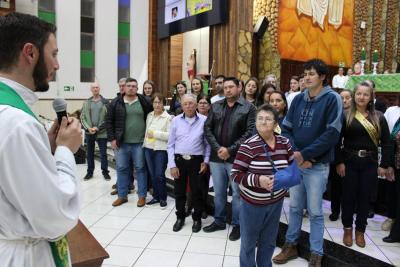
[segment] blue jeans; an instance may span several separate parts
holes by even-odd
[[[310,240],[309,240],[311,252],[323,255],[323,245],[324,223],[324,219],[322,207],[322,196],[326,189],[329,171],[329,164],[318,163],[314,165],[309,169],[300,169],[303,177],[302,181],[299,185],[295,186],[290,189],[290,200],[289,223],[286,235],[286,243],[296,245],[301,232],[302,221],[303,217],[303,211],[306,207],[309,213],[310,225]]]
[[[152,184],[154,192],[153,195],[154,199],[166,201],[167,197],[166,182],[165,171],[167,167],[168,157],[166,151],[162,150],[156,150],[144,148],[145,157],[147,166],[150,173],[150,176],[152,180]]]
[[[123,143],[120,148],[116,151],[117,155],[116,159],[117,175],[117,183],[118,197],[123,198],[127,198],[128,192],[129,183],[131,179],[132,172],[130,169],[131,165],[129,160],[132,159],[137,176],[138,190],[138,197],[146,197],[147,191],[147,182],[145,172],[144,158],[144,154],[142,146],[142,143],[128,144]]]
[[[94,159],[95,141],[98,144],[100,152],[102,173],[104,174],[109,172],[108,169],[107,148],[107,139],[105,138],[96,138],[96,135],[86,134],[85,133],[85,138],[87,145],[87,173],[89,174],[93,174],[95,168]]]
[[[272,267],[271,259],[276,245],[276,240],[278,232],[281,212],[283,204],[283,199],[273,204],[260,206],[250,204],[243,200],[240,202],[240,226],[241,236],[240,259],[240,267],[251,267],[256,266],[257,261],[257,267]],[[255,260],[256,243],[257,245],[257,255]]]
[[[230,176],[232,165],[231,163],[210,162],[210,167],[213,183],[215,195],[214,200],[214,204],[215,208],[214,217],[216,223],[223,226],[226,222],[226,214],[227,192],[228,186],[230,181],[232,188],[232,225],[239,225],[240,201],[240,191],[237,183],[233,182]]]

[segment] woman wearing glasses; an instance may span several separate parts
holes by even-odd
[[[287,191],[286,189],[274,190],[273,186],[274,182],[274,174],[277,170],[285,168],[293,161],[293,152],[290,143],[288,139],[275,133],[274,130],[278,124],[279,118],[278,112],[272,106],[265,104],[258,108],[256,114],[256,125],[257,133],[248,139],[241,145],[237,154],[233,165],[231,174],[234,181],[239,184],[241,198],[240,217],[241,242],[240,255],[240,267],[259,266],[272,266],[271,259],[274,251],[284,197]],[[255,256],[256,246],[257,244],[257,256]]]

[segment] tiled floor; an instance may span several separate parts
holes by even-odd
[[[110,196],[111,185],[115,183],[116,175],[114,170],[110,169],[111,181],[106,181],[102,178],[101,171],[96,169],[94,176],[90,181],[81,181],[84,197],[83,209],[80,217],[82,221],[110,255],[109,259],[105,260],[103,266],[134,266],[141,267],[161,265],[166,266],[194,267],[199,266],[217,266],[232,267],[239,266],[239,259],[240,241],[232,242],[227,238],[231,229],[208,234],[202,231],[193,234],[191,230],[192,221],[189,216],[182,231],[176,233],[172,231],[172,226],[175,220],[174,207],[174,199],[168,198],[168,207],[163,210],[158,206],[152,207],[136,208],[137,194],[129,194],[129,202],[119,207],[114,208],[110,205],[116,196]],[[367,230],[367,246],[363,250],[354,245],[353,249],[390,263],[400,265],[400,243],[392,244],[385,244],[380,240],[388,233],[380,231],[380,225],[384,218],[376,215],[369,223]],[[325,239],[341,243],[342,233],[340,221],[331,223],[327,217],[330,211],[328,202],[323,205],[326,216],[326,224]],[[299,258],[283,266],[296,267],[308,266],[307,261]],[[285,199],[281,221],[287,223],[288,199]],[[78,173],[81,178],[86,174],[86,165],[78,165]],[[303,222],[303,229],[309,231],[309,222],[306,217]],[[202,224],[207,225],[213,221],[210,215]],[[279,252],[280,248],[276,248],[275,254]],[[98,169],[100,163],[96,162]]]

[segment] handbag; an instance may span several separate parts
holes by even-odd
[[[272,166],[273,170],[274,178],[273,191],[281,190],[282,189],[286,189],[286,190],[301,183],[302,176],[300,171],[295,160],[292,161],[286,168],[282,169],[277,169],[267,149],[265,144],[265,146],[263,146],[267,159]]]

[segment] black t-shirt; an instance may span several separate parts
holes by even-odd
[[[225,147],[227,147],[231,144],[228,143],[228,135],[231,116],[236,105],[236,102],[235,105],[231,107],[228,106],[230,105],[226,105],[225,110],[223,123],[220,138],[220,144]]]

